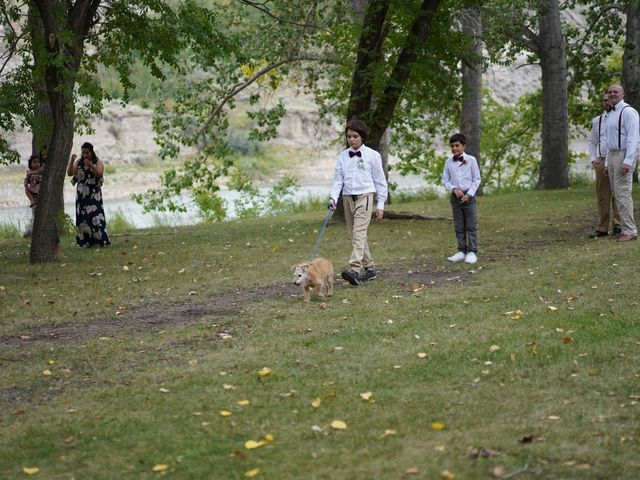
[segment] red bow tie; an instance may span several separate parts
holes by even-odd
[[[461,165],[463,165],[467,163],[465,159],[464,160],[464,156],[460,155],[461,156],[455,156],[453,157],[453,161],[457,161],[461,163]]]
[[[362,156],[360,151],[349,151],[349,154],[350,158],[357,156],[361,158]]]

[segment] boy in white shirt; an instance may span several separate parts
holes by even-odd
[[[476,158],[464,153],[467,143],[464,134],[456,133],[449,139],[452,155],[446,160],[443,173],[443,184],[446,190],[451,192],[450,198],[454,227],[459,251],[447,259],[452,262],[458,262],[463,260],[467,263],[474,265],[477,261],[477,213],[475,196],[481,182],[479,168]]]
[[[381,154],[363,144],[369,132],[366,126],[361,120],[353,119],[347,123],[345,130],[347,141],[350,147],[341,152],[337,160],[329,205],[330,209],[335,210],[338,198],[341,193],[345,212],[346,225],[352,240],[352,252],[349,262],[349,269],[342,272],[342,278],[354,285],[360,285],[377,277],[374,261],[371,256],[367,239],[369,225],[371,221],[375,195],[376,203],[376,220],[382,220],[384,212],[384,204],[387,197],[388,188],[382,165]]]

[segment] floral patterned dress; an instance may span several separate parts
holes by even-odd
[[[103,182],[103,178],[97,178],[92,171],[84,166],[83,162],[79,162],[75,178],[77,180],[76,191],[76,241],[79,246],[87,247],[96,245],[103,246],[110,245],[110,241],[106,230],[106,223],[103,206],[103,201],[101,189]]]

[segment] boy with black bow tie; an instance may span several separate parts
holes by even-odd
[[[463,260],[469,264],[475,264],[477,260],[477,212],[475,195],[480,185],[480,172],[476,158],[463,152],[467,145],[465,135],[456,132],[449,140],[452,156],[446,160],[443,173],[443,184],[447,191],[451,192],[450,199],[454,226],[458,247],[458,252],[446,259],[452,262],[458,262]]]
[[[335,210],[338,198],[341,193],[343,202],[347,228],[351,235],[352,245],[352,252],[349,262],[349,269],[342,272],[342,277],[354,286],[377,278],[374,261],[371,256],[368,244],[368,227],[371,221],[375,195],[376,207],[375,219],[380,221],[383,217],[385,201],[387,197],[388,188],[382,164],[381,155],[376,151],[364,145],[368,132],[366,125],[361,120],[353,119],[346,124],[345,133],[349,147],[341,152],[337,160],[329,205],[330,209]]]

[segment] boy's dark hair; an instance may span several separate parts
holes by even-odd
[[[39,156],[33,155],[31,155],[28,161],[28,168],[31,170],[33,170],[33,168],[32,164],[33,160],[41,160]],[[42,165],[42,160],[41,162],[41,167]]]
[[[467,141],[465,136],[464,135],[460,133],[456,133],[450,137],[449,143],[452,144],[456,142],[460,142],[463,145],[467,145]]]
[[[356,131],[362,138],[364,142],[369,134],[368,128],[364,122],[356,118],[352,118],[352,119],[348,121],[345,130],[345,136],[348,130]]]

